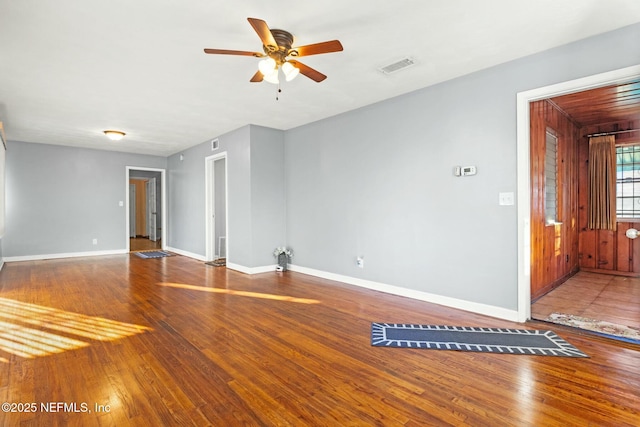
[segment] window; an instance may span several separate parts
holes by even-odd
[[[640,144],[636,145],[616,146],[616,214],[618,218],[640,218]]]
[[[557,186],[557,174],[558,176],[557,164],[558,139],[554,132],[548,129],[546,133],[545,164],[545,181],[544,185],[545,191],[545,218],[547,224],[555,224],[558,219]]]

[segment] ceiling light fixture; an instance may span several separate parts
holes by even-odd
[[[114,141],[118,141],[122,139],[126,134],[123,132],[115,130],[105,130],[104,133],[108,138]]]
[[[286,81],[290,81],[292,80],[299,74],[300,70],[289,62],[284,62],[281,67],[286,79]]]
[[[258,69],[262,74],[265,81],[274,84],[279,84],[279,79],[278,72],[280,67],[285,77],[285,81],[291,81],[299,74],[300,70],[289,62],[285,61],[281,64],[271,57],[261,60],[258,64]]]

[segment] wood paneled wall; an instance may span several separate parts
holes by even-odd
[[[600,230],[591,230],[587,228],[588,220],[587,214],[588,196],[588,139],[586,135],[603,132],[613,132],[626,129],[637,129],[640,125],[640,120],[635,121],[623,120],[625,121],[594,126],[587,126],[580,129],[580,137],[578,150],[580,163],[579,176],[579,267],[583,270],[625,275],[640,275],[640,239],[633,240],[626,237],[625,232],[630,228],[640,229],[640,222],[634,222],[619,220],[616,231]],[[616,134],[616,144],[640,143],[640,131],[630,133]]]
[[[578,135],[578,127],[548,100],[532,102],[530,106],[531,122],[530,167],[532,192],[531,197],[531,297],[533,301],[548,292],[578,270],[578,153],[577,149]],[[544,171],[547,127],[551,129],[558,135],[558,174],[557,178],[558,224],[548,225],[545,218],[545,192]]]
[[[616,231],[602,230],[592,230],[582,227],[579,236],[579,252],[581,270],[623,275],[638,276],[640,272],[640,239],[633,240],[626,237],[625,233],[630,228],[640,229],[640,222],[619,222]]]
[[[588,135],[598,133],[640,128],[640,118],[580,127],[550,100],[542,100],[530,104],[531,124],[530,164],[531,172],[531,299],[535,300],[562,283],[578,269],[613,274],[640,276],[640,238],[633,240],[626,237],[625,232],[630,228],[640,229],[640,221],[635,222],[619,220],[615,231],[588,229]],[[544,169],[547,127],[551,129],[558,135],[558,224],[547,225],[545,217],[545,194]],[[616,134],[616,144],[627,144],[640,143],[640,131]]]

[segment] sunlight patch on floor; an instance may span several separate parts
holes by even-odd
[[[0,328],[3,330],[0,333],[0,349],[6,352],[27,358],[42,356],[61,352],[69,349],[85,347],[89,345],[88,343],[35,329],[12,323],[0,321]]]
[[[99,317],[89,316],[81,314],[4,298],[0,298],[0,350],[12,354],[26,358],[39,357],[88,346],[91,344],[83,339],[102,341],[110,341],[145,332],[152,329],[147,327],[138,325],[125,323]]]
[[[247,297],[266,299],[307,304],[319,304],[321,301],[313,299],[299,298],[290,296],[244,291],[220,288],[215,288],[200,286],[177,283],[159,282],[158,285],[168,287],[214,293],[224,294]]]

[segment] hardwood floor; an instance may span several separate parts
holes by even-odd
[[[633,345],[536,322],[522,325],[290,272],[246,275],[179,256],[147,260],[129,254],[99,257],[7,263],[0,273],[0,391],[3,402],[13,402],[16,412],[0,412],[2,426],[189,426],[422,426],[459,425],[486,426],[640,426],[640,349]],[[370,324],[374,322],[425,323],[494,327],[551,329],[589,355],[589,359],[371,347]]]
[[[532,305],[531,316],[536,319],[543,320],[547,318],[550,313],[557,312],[576,315],[628,326],[640,329],[640,278],[617,276],[586,272],[579,272],[557,288],[542,297]]]
[[[143,237],[139,237],[135,238],[130,238],[130,250],[131,252],[151,250],[160,249],[162,248],[161,241],[159,240],[155,241],[155,242]]]

